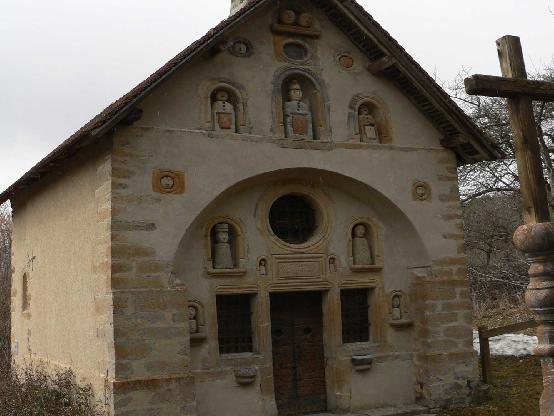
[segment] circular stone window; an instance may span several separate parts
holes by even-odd
[[[316,219],[316,212],[311,202],[306,197],[296,194],[287,194],[279,198],[272,204],[269,214],[269,223],[274,234],[280,239],[286,243],[291,244],[302,244],[308,241],[313,235],[317,228]]]
[[[301,62],[299,61],[304,61],[308,58],[309,54],[308,48],[304,44],[297,42],[287,42],[283,47],[283,52],[286,57],[291,60]]]

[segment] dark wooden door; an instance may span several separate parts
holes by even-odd
[[[271,314],[274,382],[277,407],[281,416],[295,415],[325,411],[327,406],[323,338],[323,328],[321,295],[318,291],[317,292],[295,293],[275,294],[271,295]]]

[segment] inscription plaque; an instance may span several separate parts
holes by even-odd
[[[322,255],[284,255],[282,256],[274,256],[275,262],[276,277],[279,279],[322,279],[325,275],[325,257]]]

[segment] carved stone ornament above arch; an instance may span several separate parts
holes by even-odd
[[[280,4],[280,6],[273,15],[272,24],[272,33],[279,35],[293,35],[299,37],[319,38],[321,35],[321,29],[318,20],[310,13],[298,5],[298,2],[289,1]]]
[[[257,226],[262,235],[267,236],[272,244],[272,254],[301,253],[318,253],[324,251],[324,245],[328,242],[330,231],[333,221],[332,214],[327,208],[331,206],[329,197],[318,187],[312,183],[295,181],[273,184],[260,198],[257,204],[256,214]],[[289,195],[299,196],[305,198],[308,203],[312,206],[315,214],[315,226],[313,231],[307,241],[296,244],[288,243],[276,235],[270,223],[270,211],[274,203],[281,198]]]
[[[208,221],[204,229],[204,239],[205,267],[209,275],[222,276],[241,276],[246,274],[246,270],[247,260],[246,255],[247,251],[246,244],[247,244],[244,225],[239,219],[229,216],[217,216]],[[219,230],[217,228],[222,228],[223,225],[227,225],[224,231],[228,234],[232,265],[221,268],[216,267],[216,260],[214,248],[216,244],[214,237]]]
[[[366,217],[356,217],[351,219],[346,229],[347,253],[347,260],[349,268],[353,272],[370,272],[382,270],[384,266],[383,249],[383,229],[382,225],[373,219]],[[356,246],[360,246],[360,249],[364,250],[365,255],[360,256],[363,260],[357,260]],[[356,244],[358,239],[360,239],[360,245]],[[369,256],[365,251],[369,248]],[[360,227],[364,227],[363,233]],[[365,256],[370,258],[364,260]]]
[[[228,100],[232,107],[233,114],[231,122],[232,126],[228,130],[233,133],[249,133],[250,129],[248,115],[248,95],[245,88],[238,83],[227,79],[218,79],[214,80],[208,80],[204,81],[200,84],[198,92],[201,100],[200,111],[200,125],[202,130],[218,130],[215,126],[214,113],[213,109],[214,101],[214,95],[219,91],[225,91],[228,96]]]
[[[350,101],[348,113],[348,128],[350,140],[355,142],[370,143],[372,142],[384,144],[388,144],[392,143],[392,138],[390,112],[385,102],[374,94],[368,93],[361,93],[354,96]]]
[[[302,136],[287,137],[285,122],[285,105],[288,99],[287,94],[287,89],[292,82],[296,81],[302,89],[302,102],[311,115],[313,132],[312,137],[305,136],[307,140],[331,141],[331,131],[328,120],[330,119],[330,111],[329,100],[326,87],[321,78],[313,71],[307,68],[302,68],[289,66],[285,66],[275,72],[272,83],[273,121],[272,131],[275,135],[285,138],[298,139]]]

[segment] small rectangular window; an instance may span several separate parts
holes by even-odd
[[[342,338],[344,343],[368,342],[370,338],[369,305],[369,290],[365,289],[341,290],[341,305],[342,327]]]
[[[252,322],[251,299],[251,295],[218,295],[216,299],[217,305],[218,333],[219,348],[220,354],[229,354],[249,352],[253,352]]]

